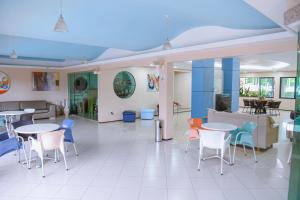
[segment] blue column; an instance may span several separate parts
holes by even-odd
[[[214,59],[207,59],[205,60],[196,60],[192,62],[192,108],[191,117],[194,118],[200,118],[206,116],[208,112],[207,108],[213,108],[214,102]]]
[[[231,96],[231,111],[233,112],[237,112],[239,108],[239,99],[240,79],[240,60],[237,58],[223,58],[222,61],[222,67],[224,76],[223,81],[224,79],[224,84],[223,93]]]

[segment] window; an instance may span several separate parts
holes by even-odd
[[[281,77],[280,80],[280,98],[294,99],[295,97],[295,90],[296,78],[294,77]]]
[[[240,78],[240,96],[251,97],[257,97],[259,93],[259,82],[257,77],[243,77],[245,78]]]
[[[274,78],[272,77],[242,77],[244,78],[240,78],[240,96],[243,97],[254,97],[263,96],[269,98],[273,98],[274,96]]]
[[[259,78],[259,95],[267,98],[273,98],[274,96],[274,78],[272,77],[261,77],[263,78]]]

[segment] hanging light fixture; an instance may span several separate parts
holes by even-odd
[[[166,25],[166,33],[167,37],[163,45],[163,49],[166,50],[172,49],[172,45],[170,41],[168,36],[169,32],[169,15],[165,15]]]
[[[169,38],[167,38],[163,45],[163,49],[166,50],[172,49],[172,46],[170,41]]]
[[[67,25],[64,20],[64,18],[62,12],[62,0],[60,0],[60,15],[58,19],[54,28],[54,31],[57,32],[67,32],[69,31]]]
[[[14,48],[10,54],[10,58],[13,59],[17,59],[18,56],[17,55],[15,50]]]

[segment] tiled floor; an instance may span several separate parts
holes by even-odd
[[[0,200],[7,199],[65,199],[134,200],[233,200],[237,199],[250,200],[282,200],[287,199],[287,193],[289,173],[289,166],[286,162],[289,149],[289,143],[281,132],[281,142],[266,152],[257,152],[259,163],[254,163],[251,152],[245,157],[239,149],[237,155],[236,164],[232,166],[225,166],[223,177],[219,173],[219,160],[210,160],[202,162],[201,171],[197,171],[197,145],[193,144],[190,152],[184,153],[184,142],[182,134],[186,127],[185,123],[190,113],[181,113],[174,116],[174,124],[176,132],[174,140],[160,143],[154,143],[154,121],[138,121],[134,123],[125,123],[119,122],[99,124],[92,121],[75,118],[76,122],[74,129],[75,138],[78,142],[79,157],[76,157],[70,146],[67,158],[70,168],[69,172],[64,170],[63,162],[56,163],[50,162],[45,163],[46,178],[42,178],[39,168],[26,169],[16,163],[16,156],[10,154],[0,158]],[[287,114],[283,113],[278,120],[281,124]]]

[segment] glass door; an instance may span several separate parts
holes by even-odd
[[[92,72],[80,72],[78,73],[72,73],[68,74],[68,86],[69,96],[70,114],[74,114],[87,118],[95,120],[97,120],[97,109],[98,87],[98,82],[97,75]]]

